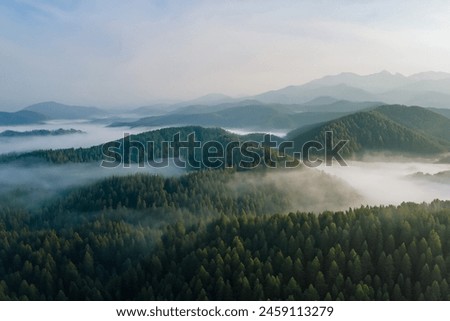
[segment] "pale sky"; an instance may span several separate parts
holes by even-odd
[[[261,1],[228,1],[60,0],[1,0],[0,5],[0,109],[16,109],[36,102],[52,100],[69,104],[93,105],[101,107],[140,106],[162,99],[176,100],[193,98],[211,93],[221,93],[233,96],[251,95],[291,85],[297,85],[325,75],[346,72],[368,74],[386,70],[407,75],[423,71],[450,71],[450,1],[444,1]]]

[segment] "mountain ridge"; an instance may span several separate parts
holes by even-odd
[[[315,126],[306,130],[296,130],[288,133],[287,138],[293,141],[297,151],[301,151],[302,145],[309,141],[320,141],[325,147],[325,140],[326,132],[333,131],[333,140],[347,140],[346,144],[342,150],[342,155],[353,156],[369,151],[387,151],[395,153],[402,153],[426,156],[430,154],[437,154],[450,151],[450,135],[445,140],[445,134],[449,129],[450,120],[433,112],[420,107],[413,108],[402,106],[383,106],[366,111],[361,111]],[[434,128],[429,122],[436,124],[435,119],[441,120],[439,129]],[[401,116],[414,113],[415,115],[405,120],[400,120]],[[430,121],[419,127],[418,123],[423,122],[425,118]]]
[[[382,101],[388,104],[398,104],[421,105],[429,107],[435,107],[450,108],[450,73],[429,71],[405,76],[399,73],[394,74],[386,71],[367,75],[360,75],[355,73],[347,72],[334,75],[328,75],[305,83],[300,85],[291,85],[275,90],[264,92],[248,98],[255,98],[264,102],[303,103],[307,100],[309,100],[322,96],[330,96],[336,99],[341,99],[357,101]]]
[[[73,105],[68,105],[52,101],[47,101],[33,104],[24,108],[23,110],[35,112],[41,114],[45,116],[49,119],[79,119],[90,118],[94,116],[102,116],[106,114],[106,112],[96,107],[77,106]]]
[[[0,125],[5,126],[23,125],[32,124],[38,124],[44,121],[48,120],[48,117],[39,113],[27,110],[22,110],[15,112],[0,112]]]

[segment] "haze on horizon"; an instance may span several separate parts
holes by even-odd
[[[363,1],[245,1],[210,2],[204,1],[137,1],[65,0],[7,0],[0,2],[0,110],[13,110],[36,102],[53,100],[71,104],[96,105],[102,107],[141,105],[162,99],[183,100],[218,92],[233,96],[250,95],[291,85],[297,85],[328,74],[336,74],[344,71],[366,74],[387,70],[407,75],[427,70],[450,71],[450,42],[450,3],[446,1],[379,1],[375,2]]]

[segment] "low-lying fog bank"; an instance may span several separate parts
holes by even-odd
[[[277,170],[269,169],[263,171],[237,172],[228,185],[228,189],[235,197],[245,194],[248,189],[256,190],[264,197],[265,193],[275,192],[285,196],[286,206],[282,209],[270,207],[272,213],[290,211],[312,211],[317,213],[326,210],[344,210],[350,207],[358,207],[362,205],[394,205],[409,201],[416,202],[429,202],[435,199],[450,200],[449,176],[450,164],[436,164],[429,162],[403,159],[402,161],[347,161],[348,166],[340,166],[336,163],[332,166],[326,167]],[[57,165],[44,163],[24,164],[0,164],[0,199],[33,206],[69,188],[81,186],[109,176],[139,173],[159,174],[164,176],[181,175],[187,171],[174,165],[163,168],[157,168],[146,166],[142,169],[133,164],[130,168],[119,167],[110,169],[100,167],[98,163]]]
[[[0,154],[4,154],[12,152],[24,152],[41,149],[51,149],[70,148],[89,147],[125,137],[123,133],[136,134],[150,130],[159,129],[157,128],[136,128],[114,127],[106,127],[103,125],[93,124],[88,121],[81,121],[53,121],[38,125],[8,126],[0,126],[0,133],[6,130],[23,131],[30,131],[35,129],[56,130],[61,128],[66,129],[71,128],[85,132],[70,135],[60,136],[46,136],[14,137],[8,138],[4,137],[0,138]]]
[[[136,165],[132,165],[128,168],[122,167],[121,166],[111,169],[101,167],[96,163],[68,164],[61,165],[49,164],[41,164],[36,164],[17,165],[11,164],[0,164],[0,199],[21,203],[31,206],[60,193],[67,189],[95,182],[97,180],[112,176],[118,176],[131,175],[137,173],[159,174],[167,176],[180,175],[186,170],[172,166],[161,168],[148,167],[140,168]]]
[[[71,148],[90,147],[118,139],[123,138],[125,133],[132,134],[137,134],[148,131],[159,129],[163,127],[137,127],[133,128],[125,127],[108,127],[104,124],[94,123],[88,120],[80,120],[76,121],[70,120],[56,120],[40,124],[12,126],[0,126],[0,132],[10,130],[22,132],[40,129],[46,130],[73,129],[82,131],[84,133],[76,133],[71,135],[59,136],[38,136],[16,137],[0,137],[0,154],[4,154],[14,152],[25,152],[42,149],[52,149]],[[225,128],[223,129],[236,134],[243,135],[262,131],[258,131],[247,129]],[[281,131],[268,131],[269,133],[281,137],[285,136],[287,132]]]
[[[415,178],[414,174],[421,172],[425,174],[434,174],[450,170],[450,164],[436,164],[403,159],[402,161],[387,161],[383,162],[379,161],[372,162],[352,161],[347,161],[348,167],[343,167],[336,164],[332,166],[323,166],[319,167],[320,170],[343,180],[359,192],[364,198],[367,204],[372,205],[378,205],[399,204],[406,201],[421,202],[429,202],[435,199],[450,200],[450,185],[445,183]]]
[[[287,131],[277,130],[271,130],[265,131],[248,129],[240,128],[223,128],[223,129],[235,134],[242,135],[246,135],[254,133],[267,133],[280,137],[284,137],[287,135]]]
[[[237,195],[245,193],[246,190],[250,188],[282,194],[288,203],[284,208],[284,211],[293,212],[299,211],[304,212],[312,212],[319,213],[328,210],[332,211],[345,210],[351,207],[358,207],[364,203],[364,199],[357,190],[352,187],[343,180],[324,173],[315,169],[309,168],[302,168],[300,169],[289,169],[281,170],[271,169],[261,172],[247,172],[239,173],[230,183],[230,189]],[[273,208],[272,213],[280,213],[280,209]]]

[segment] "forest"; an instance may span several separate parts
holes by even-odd
[[[399,206],[349,208],[345,211],[297,212],[286,214],[290,209],[287,198],[292,196],[268,185],[237,192],[229,187],[242,178],[232,179],[237,173],[233,170],[201,171],[174,177],[139,174],[130,176],[108,178],[90,185],[71,189],[31,209],[3,200],[0,209],[0,299],[5,300],[407,300],[447,300],[450,263],[450,201],[436,201],[429,204],[404,203]],[[298,188],[299,197],[305,192]]]
[[[388,301],[450,301],[450,1],[373,1],[255,0],[251,1],[115,0],[0,0],[0,320],[101,320],[124,316],[167,316],[169,310],[180,316],[274,316],[289,307],[290,316],[324,316],[371,321],[439,319],[450,313],[448,304],[392,304]],[[380,303],[341,304],[336,301],[387,301],[383,308]]]
[[[263,142],[264,134],[239,135],[219,128],[189,126],[160,129],[123,137],[107,144],[83,148],[52,149],[0,155],[4,176],[14,176],[0,186],[0,300],[450,300],[450,202],[438,200],[426,203],[399,202],[396,206],[368,206],[362,190],[335,176],[302,165],[294,169],[257,166],[250,170],[239,165],[246,157],[237,151],[232,159],[218,167],[207,165],[201,149],[190,155],[183,151],[180,158],[201,160],[202,166],[163,175],[144,171],[132,175],[112,174],[81,179],[93,171],[108,170],[97,165],[106,158],[118,155],[124,167],[176,156],[164,146],[177,135],[185,142],[192,133],[201,145],[214,140],[224,147],[233,142]],[[448,119],[419,107],[404,118],[404,107],[385,106],[356,113],[323,123],[294,130],[284,138],[270,135],[275,144],[291,139],[298,151],[306,140],[322,141],[328,131],[332,131],[336,140],[349,140],[342,152],[348,157],[375,151],[396,151],[400,154],[428,157],[448,152]],[[53,179],[44,189],[35,181],[24,180],[21,185],[11,184],[27,166],[37,172],[50,169],[56,172],[78,171],[73,184],[65,184]],[[260,146],[252,151],[276,164],[293,158],[275,149]],[[446,172],[432,176],[439,180]]]
[[[450,152],[450,119],[425,108],[419,107],[409,107],[398,105],[383,105],[358,112],[335,119],[302,126],[290,132],[284,137],[269,135],[278,147],[283,142],[288,142],[293,144],[282,151],[272,150],[274,157],[283,156],[293,156],[295,152],[302,152],[302,158],[307,157],[304,152],[303,147],[306,143],[313,141],[326,146],[326,132],[333,132],[333,140],[335,145],[340,141],[347,141],[339,151],[341,155],[350,158],[358,158],[368,152],[388,152],[400,155],[429,158]],[[71,148],[52,150],[37,150],[29,152],[6,154],[0,155],[0,163],[8,163],[20,161],[42,161],[55,164],[99,162],[120,155],[120,160],[124,163],[140,163],[157,160],[163,158],[174,157],[173,151],[169,146],[175,136],[179,135],[180,141],[188,141],[189,135],[193,133],[196,141],[202,147],[212,141],[217,142],[225,150],[228,143],[237,142],[242,143],[251,141],[259,143],[263,141],[264,134],[260,133],[240,135],[227,131],[221,128],[193,126],[183,126],[158,129],[128,136],[88,148]],[[233,159],[219,167],[234,167],[243,159],[242,154],[233,149]],[[204,165],[208,163],[199,147],[193,156]],[[180,152],[181,157],[188,157],[186,150],[182,148]],[[319,150],[316,154],[324,157],[324,150]],[[205,165],[200,168],[209,168],[213,166]],[[260,148],[257,153],[263,154]],[[310,152],[315,153],[313,148]]]
[[[150,131],[135,135],[126,135],[122,138],[87,148],[76,148],[36,150],[29,152],[4,154],[0,155],[0,163],[29,162],[43,162],[53,164],[80,163],[89,163],[113,160],[117,161],[116,166],[126,164],[137,163],[143,166],[157,160],[175,157],[172,145],[177,135],[180,142],[189,142],[187,146],[196,146],[197,142],[201,145],[195,148],[193,156],[188,153],[187,147],[179,149],[179,157],[183,159],[190,157],[200,162],[200,168],[209,168],[208,161],[203,153],[203,146],[210,142],[219,144],[222,150],[226,152],[228,144],[251,142],[261,143],[265,134],[257,133],[242,135],[235,134],[220,128],[205,128],[198,126],[187,126],[185,127],[173,127]],[[233,149],[229,156],[234,155],[226,159],[220,167],[236,167],[245,156],[237,149]],[[281,142],[281,138],[274,135],[269,135],[272,142]],[[191,134],[195,139],[195,144],[188,139]],[[258,154],[263,155],[262,149],[257,149]],[[279,154],[272,150],[274,158]]]

